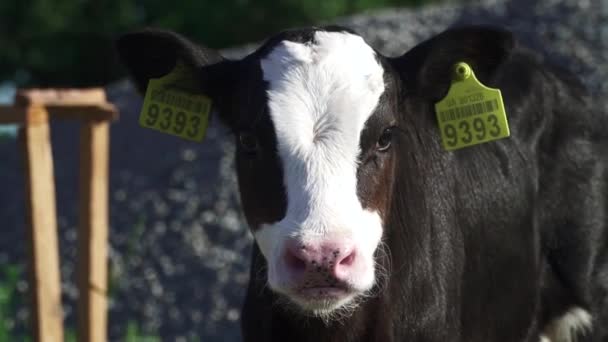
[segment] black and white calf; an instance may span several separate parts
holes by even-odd
[[[448,30],[395,59],[382,56],[356,34],[338,26],[287,31],[270,38],[260,49],[240,60],[229,60],[172,32],[148,30],[125,35],[118,40],[118,50],[140,90],[145,90],[148,80],[169,73],[178,61],[185,63],[200,82],[195,90],[214,99],[214,115],[233,131],[237,144],[237,168],[242,206],[255,240],[250,283],[241,318],[245,341],[394,341],[531,342],[608,341],[608,251],[606,229],[608,220],[607,117],[592,105],[582,86],[570,75],[516,44],[510,32],[484,27],[467,27]],[[461,60],[470,64],[483,84],[503,90],[512,137],[452,152],[443,151],[433,107],[449,90],[453,65]]]

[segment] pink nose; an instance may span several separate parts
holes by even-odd
[[[289,276],[294,283],[300,284],[305,287],[319,287],[334,286],[345,281],[353,272],[356,256],[355,248],[352,242],[348,241],[328,241],[316,244],[306,244],[293,240],[289,240],[286,245],[285,254],[285,263]]]

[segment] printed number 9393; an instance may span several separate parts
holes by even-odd
[[[498,137],[502,134],[500,124],[496,115],[490,113],[490,115],[479,117],[473,119],[454,121],[444,124],[443,130],[446,146],[453,147],[460,145],[467,145],[487,140],[492,140]]]
[[[167,106],[163,106],[156,103],[149,104],[149,106],[142,123],[149,127],[158,129],[165,132],[181,136],[186,136],[192,139],[196,139],[204,128],[202,115],[194,113],[187,113],[183,111],[177,111],[173,108]]]

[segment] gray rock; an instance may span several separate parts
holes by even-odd
[[[110,335],[112,340],[121,340],[129,321],[139,322],[144,330],[160,335],[165,340],[237,341],[240,337],[238,321],[241,303],[248,281],[249,255],[252,241],[239,209],[237,186],[233,169],[233,144],[229,133],[213,119],[205,142],[199,145],[138,127],[137,121],[141,100],[127,80],[108,86],[109,99],[121,109],[121,120],[112,126],[111,169]],[[340,19],[334,22],[355,29],[375,48],[387,55],[398,56],[421,41],[453,25],[483,23],[503,26],[513,30],[521,41],[546,55],[547,59],[563,65],[578,74],[589,87],[601,105],[607,108],[608,50],[608,0],[519,0],[509,1],[487,0],[466,5],[450,3],[414,9],[392,9]],[[78,126],[72,123],[55,123],[52,130],[55,159],[63,283],[67,323],[74,327],[77,292],[75,285],[76,250]],[[0,264],[26,265],[23,184],[16,142],[0,142],[0,174],[4,187],[0,193]],[[26,301],[21,300],[15,326],[23,331],[25,322],[29,317]],[[244,56],[258,45],[224,51],[230,57]],[[17,289],[22,298],[27,298],[27,285],[23,280]]]

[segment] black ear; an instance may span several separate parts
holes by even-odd
[[[499,68],[510,56],[515,47],[515,42],[512,34],[505,30],[484,26],[468,26],[459,28],[450,29],[420,44],[402,56],[394,60],[397,69],[401,74],[406,86],[410,92],[414,92],[421,96],[437,101],[444,97],[448,90],[452,79],[454,64],[462,61],[467,63],[471,66],[479,80],[484,84],[488,84]]]
[[[126,34],[120,37],[116,43],[119,56],[131,74],[140,92],[144,93],[150,78],[157,78],[168,74],[175,66],[178,61],[184,63],[187,68],[191,68],[193,74],[204,82],[204,68],[220,65],[224,60],[220,54],[214,50],[197,45],[186,38],[174,32],[154,29],[148,29]]]

